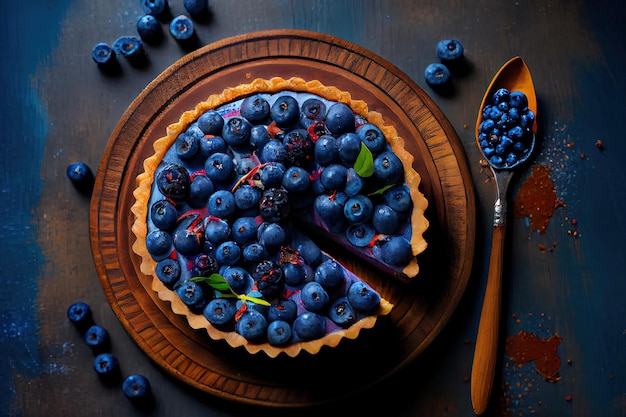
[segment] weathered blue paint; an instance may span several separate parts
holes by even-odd
[[[2,221],[0,228],[0,240],[2,247],[0,258],[0,349],[4,358],[0,363],[0,375],[5,376],[0,381],[0,415],[11,415],[10,410],[15,394],[11,377],[17,374],[36,375],[43,371],[44,365],[38,350],[38,309],[33,307],[38,294],[38,278],[45,260],[37,242],[37,225],[34,221],[34,211],[39,202],[42,184],[40,176],[40,168],[48,126],[46,111],[41,105],[33,77],[39,65],[46,65],[52,49],[56,47],[60,26],[70,0],[53,2],[35,1],[25,7],[19,2],[0,2],[0,15],[5,16],[0,32],[0,44],[7,53],[0,65],[0,126],[10,126],[10,134],[4,134],[1,139],[3,160],[0,187],[0,214]]]

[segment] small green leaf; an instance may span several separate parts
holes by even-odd
[[[356,173],[361,177],[366,178],[372,176],[374,172],[374,161],[373,156],[371,152],[363,142],[361,144],[361,148],[353,167]]]
[[[256,297],[252,297],[248,296],[241,294],[243,295],[240,295],[236,296],[243,301],[249,301],[260,305],[267,306],[271,306],[271,304],[265,300]]]
[[[371,196],[375,195],[382,194],[387,190],[391,188],[397,184],[389,184],[369,194]]]

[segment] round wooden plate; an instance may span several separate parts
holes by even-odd
[[[204,47],[184,57],[161,74],[129,106],[111,136],[98,172],[90,210],[90,229],[92,249],[98,274],[109,303],[122,324],[141,349],[159,365],[177,378],[202,391],[244,403],[282,407],[319,404],[356,392],[389,376],[420,354],[436,337],[455,309],[466,287],[472,265],[475,233],[475,203],[470,174],[460,142],[449,122],[428,96],[396,67],[370,52],[341,39],[308,31],[278,30],[237,36]],[[253,355],[209,339],[206,333],[193,331],[183,317],[175,315],[150,288],[152,278],[142,274],[139,269],[140,259],[130,250],[135,237],[130,228],[133,220],[130,208],[134,202],[135,177],[143,170],[142,161],[152,153],[152,141],[164,135],[167,126],[177,121],[182,113],[210,95],[257,78],[277,77],[319,80],[325,85],[336,87],[367,103],[370,110],[381,112],[386,123],[394,125],[415,158],[414,168],[422,175],[421,189],[430,203],[426,214],[431,224],[425,236],[430,246],[419,258],[421,272],[415,282],[407,284],[389,278],[380,293],[396,306],[391,314],[379,320],[375,328],[365,331],[355,340],[345,340],[336,348],[323,349],[318,355],[302,354],[295,358],[282,357],[271,359],[262,354]],[[357,271],[367,274],[368,266],[337,249],[336,257]],[[318,384],[321,375],[325,381],[342,380],[341,391],[333,384]]]

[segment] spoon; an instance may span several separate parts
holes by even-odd
[[[494,77],[485,94],[479,110],[475,133],[478,146],[488,162],[493,173],[496,185],[497,197],[494,205],[493,232],[489,269],[485,293],[476,341],[471,377],[471,399],[475,414],[480,415],[486,410],[492,390],[498,354],[498,344],[501,308],[501,296],[504,240],[505,240],[507,205],[507,191],[515,168],[523,164],[531,155],[535,145],[536,123],[536,116],[532,124],[532,137],[524,152],[515,162],[508,164],[495,164],[485,155],[479,139],[479,128],[482,118],[482,109],[490,102],[493,95],[498,89],[505,88],[512,92],[517,91],[523,92],[526,96],[528,101],[528,108],[536,115],[537,109],[537,100],[531,75],[524,61],[519,57],[514,57],[504,64]]]

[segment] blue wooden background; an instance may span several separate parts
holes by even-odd
[[[548,383],[528,364],[516,368],[503,351],[490,416],[626,416],[626,243],[626,167],[626,76],[626,8],[621,0],[537,0],[299,1],[211,0],[212,20],[196,26],[202,44],[250,31],[278,28],[308,29],[338,36],[368,49],[396,65],[427,91],[453,124],[465,148],[475,184],[478,211],[475,267],[468,290],[454,317],[430,349],[398,375],[351,401],[356,414],[396,416],[472,416],[468,382],[489,254],[493,186],[480,166],[472,128],[483,92],[499,66],[514,55],[522,56],[531,69],[539,96],[540,147],[535,163],[549,166],[556,191],[566,206],[557,208],[544,235],[537,234],[523,218],[511,222],[505,268],[504,337],[524,330],[546,338],[556,334],[562,337],[560,381]],[[88,198],[76,192],[65,176],[66,165],[80,159],[96,170],[109,136],[126,107],[150,81],[185,53],[171,38],[148,50],[150,64],[141,70],[122,63],[122,74],[112,78],[101,73],[90,59],[92,45],[135,32],[135,21],[141,13],[138,0],[99,1],[36,1],[0,3],[0,44],[4,53],[0,63],[0,117],[2,154],[0,192],[0,351],[0,415],[25,416],[192,415],[294,414],[288,410],[252,409],[199,394],[173,379],[150,361],[126,334],[105,301],[90,254],[88,224]],[[101,386],[91,370],[91,354],[64,315],[68,305],[76,300],[88,301],[94,310],[94,318],[111,332],[115,352],[126,367],[149,376],[158,396],[157,406],[148,412],[135,410],[119,391]],[[424,83],[423,69],[434,60],[434,45],[442,38],[460,39],[473,70],[454,79],[455,93],[449,97],[436,94]],[[169,0],[174,14],[183,13],[182,1]],[[299,410],[302,415],[314,415],[321,410]],[[529,173],[527,169],[516,181],[517,187]],[[342,415],[327,407],[325,414]],[[540,244],[555,250],[539,251]]]

